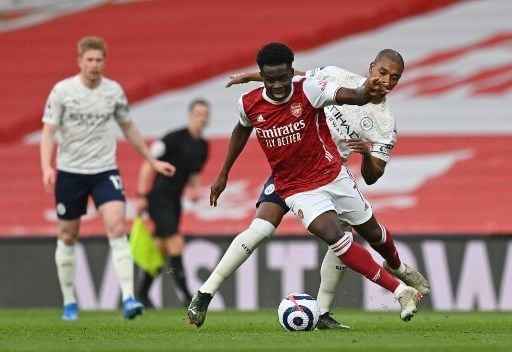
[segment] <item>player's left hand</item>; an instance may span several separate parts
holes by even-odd
[[[158,160],[153,160],[151,164],[154,169],[158,172],[166,176],[170,177],[174,175],[176,171],[176,167],[173,165],[167,162]]]
[[[345,142],[347,147],[349,147],[352,151],[353,152],[358,153],[364,155],[369,155],[370,153],[369,147],[367,142],[364,140],[360,138],[352,138],[354,139],[349,139]]]

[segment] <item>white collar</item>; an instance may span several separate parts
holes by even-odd
[[[262,91],[262,95],[265,100],[270,103],[274,105],[281,105],[287,103],[291,98],[294,93],[294,83],[292,79],[292,85],[291,90],[289,96],[285,99],[281,101],[276,101],[270,98],[266,93],[266,89],[264,86],[264,89]]]

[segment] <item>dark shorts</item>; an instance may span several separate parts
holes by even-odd
[[[269,202],[274,203],[280,206],[287,212],[291,209],[286,205],[284,200],[276,194],[275,190],[274,181],[271,175],[267,180],[263,187],[262,191],[258,200],[256,204],[257,209],[262,202]]]
[[[174,196],[169,197],[160,195],[150,194],[148,198],[148,213],[155,226],[154,235],[162,238],[171,236],[178,233],[181,216],[181,201],[180,197]]]
[[[122,180],[117,169],[95,174],[83,174],[71,173],[58,170],[55,189],[56,212],[59,219],[70,220],[78,219],[87,212],[88,195],[92,198],[97,209],[106,202],[118,200],[125,202],[124,190]]]

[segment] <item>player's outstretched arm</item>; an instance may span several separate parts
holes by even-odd
[[[143,138],[138,129],[131,121],[119,123],[121,129],[126,138],[134,147],[151,165],[156,171],[167,176],[173,176],[176,170],[174,166],[170,163],[158,160],[153,157],[145,143]]]
[[[226,85],[226,88],[236,84],[242,84],[247,83],[252,81],[256,81],[261,82],[262,80],[261,76],[259,72],[249,72],[247,73],[242,73],[236,74],[229,76],[229,80],[230,79]],[[302,76],[305,75],[305,72],[296,70],[294,70],[294,75]]]
[[[242,84],[247,83],[253,81],[262,81],[262,79],[259,72],[250,72],[246,73],[240,73],[229,76],[229,80],[230,79],[226,85],[226,88],[236,84]]]
[[[381,94],[385,90],[380,82],[378,77],[370,77],[366,80],[364,85],[355,89],[351,89],[342,87],[337,91],[335,99],[337,104],[341,105],[345,104],[350,105],[364,105],[370,102],[372,99],[374,97]]]
[[[238,123],[233,129],[227,153],[222,167],[217,178],[210,189],[210,206],[217,206],[217,200],[226,187],[229,173],[234,163],[244,148],[248,140],[253,128],[251,127],[245,127]]]

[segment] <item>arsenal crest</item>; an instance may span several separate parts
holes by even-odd
[[[295,103],[291,105],[290,110],[291,114],[295,116],[296,117],[300,117],[302,113],[302,105],[299,103]]]

